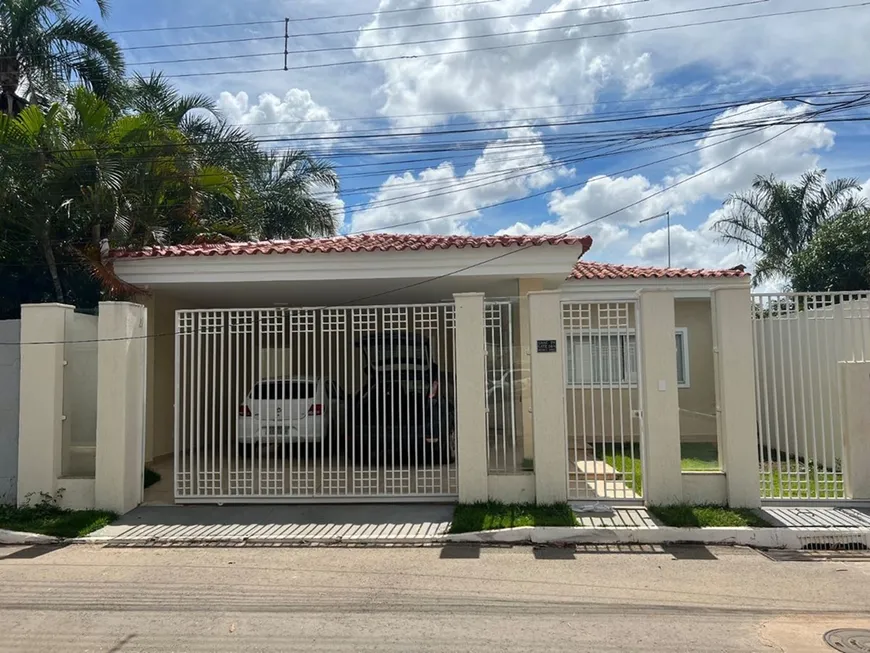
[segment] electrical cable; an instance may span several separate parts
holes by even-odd
[[[578,230],[644,203],[673,189],[716,170],[761,147],[799,126],[793,125],[772,136],[692,175],[683,178],[620,208],[583,223],[554,236],[556,238],[566,237]],[[521,245],[516,248],[451,271],[385,291],[375,293],[344,302],[342,306],[352,305],[417,287],[471,270],[529,249],[532,245]],[[57,345],[71,343],[87,343],[129,341],[171,336],[176,335],[180,332],[121,337],[115,338],[49,341],[41,341],[25,343],[9,342],[0,342],[0,346]],[[320,310],[335,307],[327,304],[309,309]]]

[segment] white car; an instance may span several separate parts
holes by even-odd
[[[337,418],[339,405],[344,401],[341,391],[333,381],[310,377],[264,378],[254,386],[239,409],[237,425],[238,442],[242,445],[251,445],[285,443],[322,443],[329,430],[329,424]]]

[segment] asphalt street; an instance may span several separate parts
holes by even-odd
[[[562,549],[448,547],[316,548],[269,547],[191,548],[107,547],[82,545],[61,548],[0,546],[0,652],[265,651],[530,651],[831,652],[820,637],[831,628],[870,628],[870,558],[864,554],[790,555],[777,560],[747,549],[690,547],[597,547]]]

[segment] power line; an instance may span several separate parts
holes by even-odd
[[[870,0],[863,2],[826,7],[800,10],[791,10],[762,14],[717,19],[674,25],[668,25],[642,29],[631,29],[603,34],[576,36],[566,38],[542,40],[531,42],[515,43],[430,53],[421,53],[410,55],[400,55],[370,59],[341,61],[276,68],[269,68],[254,70],[211,71],[195,73],[167,74],[166,77],[175,79],[192,77],[240,74],[246,75],[267,72],[277,72],[295,70],[306,70],[353,65],[361,65],[409,59],[417,59],[450,55],[518,48],[588,40],[635,34],[654,33],[692,27],[707,26],[776,17],[780,17],[859,8],[870,6]]]
[[[334,117],[322,119],[307,119],[305,124],[320,123],[365,122],[411,118],[436,117],[450,117],[456,115],[477,115],[491,113],[506,113],[558,108],[593,107],[603,105],[641,104],[666,100],[705,98],[731,96],[731,92],[712,92],[714,93],[672,94],[664,96],[649,96],[626,98],[610,98],[581,103],[575,103],[510,107],[496,109],[462,110],[451,112],[433,112],[409,114],[385,115],[353,117]],[[823,95],[830,95],[832,90],[860,87],[864,85],[854,83],[834,85],[823,87],[801,87],[779,92],[806,96],[818,92]],[[254,123],[223,123],[227,126],[244,127],[259,127],[285,124],[286,120]],[[470,124],[479,124],[479,121],[471,121],[464,123],[450,123],[454,125]],[[659,108],[663,109],[678,109],[682,106],[672,106]],[[550,116],[550,118],[571,117],[572,113],[561,116]],[[613,112],[597,112],[593,115],[606,115]],[[429,125],[420,125],[413,128],[424,128]],[[766,93],[770,94],[778,89],[774,88]],[[521,117],[509,121],[523,120]],[[752,101],[749,97],[745,102]]]
[[[794,125],[718,163],[677,181],[627,205],[571,228],[555,236],[557,238],[566,237],[579,230],[642,204],[652,199],[724,166],[780,137],[798,126]],[[404,291],[465,272],[529,249],[532,245],[521,245],[516,248],[454,270],[395,288],[353,299],[343,303],[342,305],[351,305]],[[174,331],[160,334],[147,334],[139,336],[68,341],[41,341],[28,343],[0,342],[0,346],[53,345],[72,343],[91,343],[138,340],[161,337],[174,336],[181,332]],[[309,307],[308,310],[332,308],[334,305],[323,305],[318,307]]]
[[[350,235],[395,228],[450,218],[477,212],[486,209],[526,200],[545,195],[554,192],[568,190],[584,185],[589,182],[585,181],[554,188],[551,188],[529,195],[488,205],[454,213],[386,226],[382,226],[374,229],[364,230],[349,233],[344,235]],[[609,174],[623,174],[685,156],[710,147],[742,137],[744,134],[741,133],[713,143],[655,161],[644,164],[620,171],[608,173]],[[825,113],[829,113],[838,109],[838,107],[830,107],[810,115],[817,115]],[[791,124],[796,126],[812,122],[816,122],[808,118]],[[751,129],[750,133],[761,131],[770,125],[765,125]],[[848,108],[848,106],[856,103],[856,101],[842,103],[839,108]],[[477,185],[490,185],[493,183],[501,183],[502,180]],[[396,204],[408,203],[414,200],[408,200],[404,202],[392,202]],[[789,124],[788,122],[785,123],[778,123],[778,125]],[[460,190],[468,190],[471,188],[463,188]],[[353,208],[353,205],[344,208]],[[459,192],[457,189],[451,192]],[[753,108],[746,111],[754,110]]]
[[[826,107],[810,114],[800,120],[796,121],[781,121],[777,123],[760,123],[730,124],[725,127],[731,127],[730,131],[734,131],[739,124],[739,129],[756,131],[771,126],[775,126],[785,124],[803,124],[811,122],[820,122],[816,119],[821,115],[853,107],[859,105],[862,100],[866,100],[867,94],[861,98],[839,103],[835,105],[821,105]],[[481,176],[503,176],[507,175],[508,177],[472,186],[468,186],[468,180],[463,179],[452,184],[455,187],[463,187],[448,192],[435,194],[430,191],[420,194],[427,198],[459,191],[496,183],[502,183],[511,177],[521,177],[536,173],[533,172],[522,175],[510,174],[516,172],[517,169],[504,171],[496,171],[492,173],[488,173]],[[475,213],[479,210],[490,207],[479,207],[472,210],[446,215],[448,216],[436,216],[432,218],[396,225],[392,225],[388,227],[380,227],[380,229],[395,227],[451,217],[468,213]],[[419,196],[411,195],[397,198],[389,198],[379,203],[385,206],[406,203]],[[564,165],[572,160],[568,159],[566,160],[557,160],[535,166],[529,166],[525,169],[530,169],[534,170],[539,167],[545,169]],[[569,185],[561,188],[550,189],[534,195],[516,199],[523,200],[558,190],[569,188],[575,185]],[[830,118],[826,121],[851,121],[864,120],[864,118]],[[359,205],[368,208],[379,208],[378,202]],[[661,129],[650,133],[651,136],[655,136],[661,139]],[[751,107],[739,113],[746,113],[756,110],[761,107]],[[598,157],[593,157],[579,156],[576,161],[585,160]],[[611,152],[601,156],[610,156],[621,152]],[[687,122],[697,122],[698,118],[693,118]],[[346,207],[346,209],[356,208],[354,204]],[[638,148],[641,149],[657,149],[658,145],[651,148]],[[509,203],[517,200],[512,200],[505,203]],[[708,133],[713,130],[707,129]],[[733,138],[741,136],[739,134]],[[671,143],[668,145],[673,145],[676,143]],[[374,229],[365,231],[374,231]]]
[[[821,97],[864,96],[868,90],[863,89],[848,92],[807,95],[786,94],[756,98],[742,98],[738,101],[681,106],[672,111],[644,113],[629,116],[616,112],[613,118],[601,118],[609,114],[593,114],[585,118],[572,121],[550,121],[534,122],[518,125],[503,125],[479,127],[467,129],[447,129],[411,132],[397,132],[393,130],[324,136],[304,135],[256,137],[225,140],[190,140],[184,143],[167,142],[131,144],[131,147],[145,150],[165,148],[170,149],[215,145],[229,146],[235,145],[300,142],[306,145],[316,141],[368,141],[374,139],[390,139],[411,138],[413,143],[418,143],[417,137],[429,137],[428,141],[412,148],[403,143],[389,144],[378,143],[376,150],[348,147],[343,150],[328,149],[321,152],[309,149],[307,153],[312,156],[334,158],[369,155],[380,156],[395,154],[453,152],[476,149],[486,146],[496,149],[510,149],[540,142],[550,144],[586,142],[600,142],[607,139],[622,138],[648,133],[648,130],[598,130],[591,132],[570,132],[539,135],[493,143],[489,140],[434,140],[441,136],[451,136],[519,129],[597,125],[659,119],[677,116],[720,111],[750,103],[779,101],[812,104],[803,97]],[[70,153],[99,151],[112,146],[95,146],[80,148],[60,148],[40,151],[44,153]],[[712,129],[733,128],[738,125],[729,122],[725,127],[719,126]]]
[[[560,233],[556,237],[565,237],[581,229],[639,205],[643,204],[651,199],[711,172],[768,143],[800,125],[794,125],[773,136],[734,155],[717,164],[676,182],[625,206],[593,219]],[[481,266],[527,249],[528,245],[520,247],[459,269],[386,291],[373,294],[347,302],[351,304],[366,301],[416,287],[455,275]]]
[[[284,18],[270,21],[255,21],[243,23],[227,23],[196,25],[157,27],[120,30],[113,30],[109,33],[115,34],[191,30],[244,26],[264,24],[275,24],[284,23]],[[427,6],[384,10],[377,11],[378,15],[401,13],[415,11],[421,11],[438,8],[449,8],[496,3],[504,0],[474,0],[474,1],[432,5]],[[374,12],[365,12],[299,17],[292,19],[294,23],[322,20],[340,19],[358,17],[371,17]]]
[[[590,27],[648,19],[692,14],[729,9],[766,3],[771,0],[742,0],[742,1],[696,8],[635,16],[630,18],[624,17],[566,25],[562,25],[484,34],[461,35],[460,39],[465,40],[529,34],[534,34],[551,31]],[[456,35],[434,39],[427,39],[412,41],[404,41],[400,43],[362,45],[322,48],[313,48],[291,51],[290,54],[304,54],[339,51],[354,51],[381,48],[399,47],[457,41]]]
[[[396,25],[370,26],[349,30],[296,33],[292,35],[294,38],[307,37],[333,36],[343,34],[358,34],[362,31],[367,32],[401,29],[458,24],[523,17],[548,16],[569,13],[576,13],[594,10],[633,5],[645,3],[652,0],[623,0],[618,2],[565,9],[551,9],[535,12],[526,12],[447,20],[420,23]],[[381,12],[378,12],[374,15],[379,16]],[[292,18],[290,22],[296,22]],[[572,26],[563,26],[567,28]]]
[[[365,50],[380,48],[389,48],[457,41],[457,36],[441,37],[441,38],[406,41],[399,43],[343,46],[289,50],[287,54],[307,54],[329,52]],[[562,25],[484,34],[461,35],[461,40],[509,36],[588,27],[627,22],[625,16],[620,18],[601,20],[569,25]],[[655,18],[659,18],[736,8],[767,3],[770,0],[740,0],[742,1],[711,6],[636,16],[632,17],[632,21]],[[149,49],[184,47],[265,40],[284,39],[280,36],[254,37],[243,39],[231,39],[172,44],[162,44],[151,46],[137,46],[123,49],[127,51]],[[233,59],[240,55],[233,54],[206,58],[171,59],[131,63],[131,65],[138,66],[174,63],[185,63],[202,60]],[[244,54],[244,56],[269,56],[277,53]],[[580,11],[602,7],[601,6],[571,10],[569,11]]]
[[[129,29],[115,30],[110,30],[109,34],[120,34],[143,33],[168,31],[199,30],[221,28],[234,28],[261,25],[276,24],[284,24],[284,19],[254,21],[227,23],[191,25],[183,26],[171,26]],[[492,2],[497,0],[488,0]]]
[[[503,14],[491,16],[479,16],[472,18],[459,18],[451,20],[440,20],[423,23],[414,23],[407,25],[386,25],[371,27],[365,27],[364,32],[374,32],[393,29],[407,29],[421,27],[432,27],[440,25],[451,25],[509,18],[520,18],[528,16],[548,16],[558,14],[577,13],[613,7],[620,7],[645,3],[652,0],[622,0],[619,2],[567,9],[549,9],[542,11],[533,11],[511,14]],[[128,46],[120,49],[127,51],[136,50],[151,50],[161,48],[185,47],[199,45],[212,45],[218,43],[238,43],[242,41],[253,41],[277,39],[283,39],[284,35],[276,36],[259,37],[255,36],[245,39],[234,39],[223,41],[196,41],[185,43],[160,43],[149,45]],[[305,32],[290,34],[294,38],[325,36],[335,36],[341,34],[359,34],[362,28],[343,30],[334,30],[322,32]],[[272,23],[283,23],[283,21],[259,21],[252,24]],[[290,18],[290,22],[295,23],[296,19]],[[565,24],[565,29],[573,26]],[[758,2],[766,2],[769,0],[758,0]],[[225,24],[220,27],[232,26]],[[249,23],[240,23],[244,25]]]
[[[528,12],[461,19],[455,19],[405,25],[366,27],[365,32],[430,26],[449,25],[517,17],[542,16],[570,13],[580,13],[600,9],[645,3],[652,0],[622,0],[617,2],[586,7],[576,7],[568,9],[546,10],[538,12]],[[241,39],[236,38],[232,39],[132,46],[128,46],[120,49],[127,51],[197,46],[250,41],[284,39],[283,34],[274,36],[254,36]],[[359,34],[362,28],[293,34],[292,38],[330,36],[345,34]],[[756,0],[738,3],[735,7],[745,4],[758,4],[770,0]],[[615,21],[607,21],[583,24],[592,25],[620,22],[626,19],[622,18]],[[503,32],[484,36],[497,36],[522,32]],[[436,42],[453,39],[424,40],[419,43]],[[146,65],[150,63],[164,63],[163,62],[144,62],[135,65]],[[308,51],[289,51],[288,55]],[[568,29],[577,25],[565,25],[561,28]],[[560,29],[557,27],[540,29]],[[338,48],[342,50],[354,48]],[[296,22],[294,18],[289,21]],[[405,43],[393,45],[405,45]]]

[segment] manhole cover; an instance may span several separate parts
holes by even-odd
[[[834,649],[843,653],[870,653],[870,630],[862,629],[837,629],[827,632],[824,636],[825,642]]]

